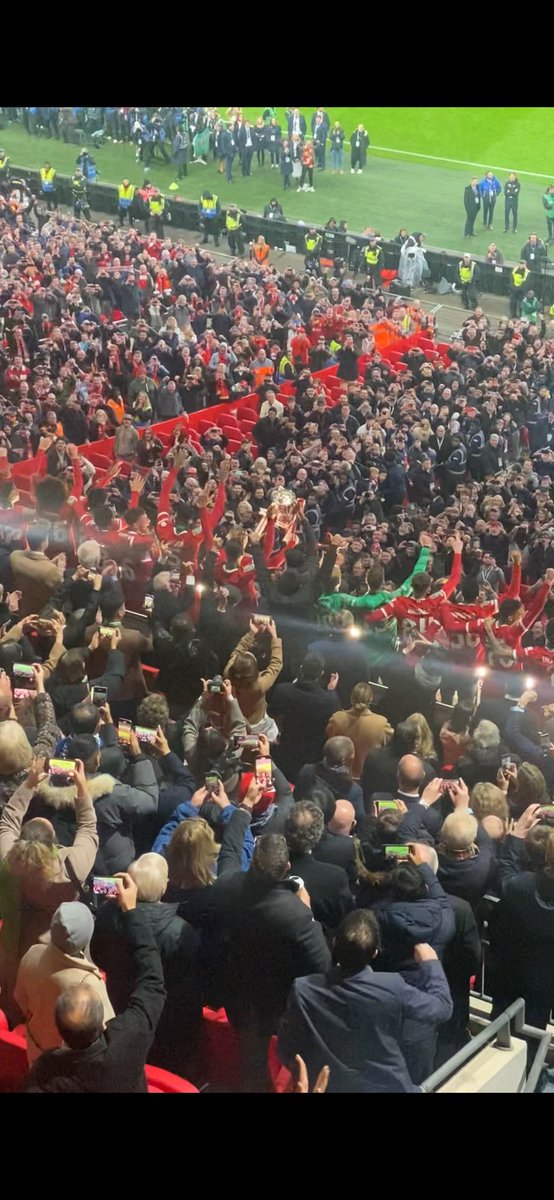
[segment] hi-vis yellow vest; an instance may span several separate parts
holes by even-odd
[[[135,190],[134,185],[130,184],[126,187],[121,183],[118,188],[119,203],[121,208],[129,208],[134,198]]]
[[[318,235],[314,236],[316,237],[307,235],[305,239],[305,244],[307,252],[312,252],[318,248],[321,244],[321,239]]]
[[[47,169],[43,167],[40,170],[40,174],[42,185],[42,191],[53,191],[53,181],[57,171],[51,167]]]
[[[472,281],[475,269],[475,263],[472,261],[469,267],[466,267],[461,264],[459,266],[459,277],[462,284],[466,284]]]
[[[165,201],[162,196],[156,199],[150,198],[149,203],[150,213],[153,215],[159,215],[163,213],[165,205]]]
[[[522,271],[515,268],[512,272],[512,281],[514,287],[522,287],[524,284],[530,272],[527,267]]]
[[[203,197],[201,198],[200,203],[201,208],[204,215],[211,219],[211,218],[215,217],[217,208],[218,197],[214,195],[210,199]]]
[[[364,252],[364,256],[367,264],[372,265],[377,264],[381,255],[381,248],[378,246],[372,249],[368,246]]]
[[[241,218],[239,213],[236,217],[232,217],[229,213],[226,216],[226,228],[231,231],[237,230],[241,224]]]

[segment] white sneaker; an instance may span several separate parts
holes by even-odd
[[[358,169],[358,172],[356,173],[360,174],[362,173],[362,169]]]
[[[297,192],[301,192],[303,190],[302,187],[299,186],[297,189]]]
[[[314,192],[315,190],[313,186],[312,186],[307,189],[307,190],[311,192]]]
[[[353,167],[351,170],[352,175],[353,174],[355,173],[355,169]]]

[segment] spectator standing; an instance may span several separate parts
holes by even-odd
[[[363,125],[359,124],[351,136],[350,142],[351,146],[351,173],[356,173],[361,174],[366,165],[367,159],[367,152],[370,141],[369,137]]]
[[[278,169],[280,164],[280,159],[282,144],[282,130],[275,117],[272,117],[265,131],[265,135],[266,147],[269,151],[270,157],[270,165],[271,169]]]
[[[478,275],[477,264],[472,258],[470,254],[465,254],[458,266],[458,274],[460,293],[462,301],[463,307],[467,309],[474,309],[478,302],[476,290],[476,283]]]
[[[519,317],[521,310],[521,305],[525,291],[526,282],[530,272],[523,258],[518,265],[512,270],[511,277],[510,302],[510,317]]]
[[[49,162],[45,162],[43,166],[40,170],[41,187],[41,191],[45,199],[48,210],[54,209],[56,199],[55,194],[54,179],[55,181],[56,171]]]
[[[305,142],[302,152],[302,168],[300,185],[296,191],[305,191],[314,192],[313,181],[314,157],[314,149],[312,140],[308,138]]]
[[[493,215],[497,197],[502,192],[502,186],[492,171],[489,171],[478,185],[480,198],[482,203],[483,223],[485,227],[492,230]]]
[[[284,139],[281,146],[279,164],[283,182],[283,190],[290,190],[291,184],[291,177],[293,173],[293,161],[291,147],[288,140]]]
[[[466,213],[466,219],[464,231],[464,238],[475,236],[474,231],[474,226],[476,217],[481,205],[481,198],[479,188],[479,183],[476,177],[473,177],[470,182],[465,188],[464,193],[464,205]]]
[[[331,130],[329,136],[331,147],[331,154],[332,174],[343,174],[343,149],[345,137],[345,132],[337,120]]]
[[[547,244],[554,240],[554,185],[550,184],[546,189],[542,197],[542,201],[545,212],[547,227]]]
[[[504,187],[505,202],[504,219],[504,233],[510,232],[510,216],[512,217],[513,233],[517,232],[519,195],[521,189],[521,185],[516,174],[511,173]]]

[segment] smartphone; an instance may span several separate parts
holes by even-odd
[[[194,587],[196,582],[195,577],[192,575],[187,575],[185,578],[185,585],[188,587]]]
[[[143,609],[145,613],[150,613],[153,611],[154,603],[154,599],[153,595],[145,595],[143,605]]]
[[[70,781],[74,779],[75,765],[75,761],[62,759],[50,759],[48,773],[50,776],[55,777],[60,781],[64,779]]]
[[[136,726],[135,731],[138,740],[153,744],[156,738],[156,731],[149,728]]]
[[[20,688],[14,687],[13,692],[14,700],[18,700],[35,699],[37,695],[36,690],[32,689],[24,688]]]
[[[235,735],[235,746],[244,750],[257,750],[259,746],[259,737],[256,735]]]
[[[102,638],[111,639],[115,627],[100,626],[100,634]]]
[[[107,703],[107,696],[108,694],[107,687],[99,686],[94,685],[91,691],[91,702],[99,707]]]
[[[393,800],[385,800],[383,801],[374,801],[374,806],[377,817],[382,812],[389,810],[399,811],[396,802]]]
[[[554,815],[554,804],[547,805],[541,805],[541,812],[550,816]]]
[[[104,897],[106,899],[117,898],[118,894],[117,880],[113,877],[93,876],[92,886],[93,894]]]
[[[400,859],[409,859],[410,849],[409,845],[386,845],[383,850],[388,857],[392,857]]]
[[[272,618],[267,615],[256,614],[254,619],[256,624],[265,625],[269,624]]]
[[[125,744],[130,744],[130,736],[133,729],[133,726],[131,721],[124,719],[120,719],[118,723],[118,733],[119,741]]]
[[[32,680],[34,683],[34,672],[31,664],[17,663],[13,665],[13,675],[14,679],[21,679],[27,683]]]
[[[207,791],[211,794],[218,794],[220,789],[221,780],[218,774],[214,773],[208,773],[205,777],[205,784]]]
[[[271,759],[267,757],[257,757],[255,764],[255,774],[257,783],[261,785],[265,793],[273,788],[272,767]]]
[[[222,682],[217,680],[213,680],[209,682],[207,689],[209,693],[214,694],[219,694],[222,692],[223,688]]]
[[[512,761],[510,756],[501,756],[501,767],[503,770],[507,770],[512,766]]]

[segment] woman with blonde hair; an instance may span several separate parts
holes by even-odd
[[[351,707],[346,710],[339,710],[332,715],[326,727],[326,737],[347,736],[354,744],[355,752],[351,776],[356,781],[360,780],[366,755],[371,751],[386,744],[392,736],[393,730],[385,717],[371,711],[371,705],[373,701],[373,692],[369,683],[361,682],[354,687],[351,694]]]
[[[470,805],[477,820],[482,823],[487,817],[494,817],[500,820],[506,833],[509,819],[509,807],[505,792],[499,787],[491,783],[477,783],[472,791],[470,798]]]
[[[252,257],[257,265],[261,266],[267,263],[269,259],[270,247],[266,242],[264,236],[260,235],[255,242],[252,243],[251,250]]]
[[[514,785],[510,790],[508,799],[511,812],[516,819],[531,805],[539,804],[543,806],[551,803],[544,776],[538,767],[528,762],[524,762],[518,767]]]
[[[273,619],[266,623],[259,623],[255,617],[250,620],[250,630],[240,640],[227,663],[223,675],[230,679],[240,709],[251,731],[255,733],[264,733],[272,742],[278,739],[278,730],[274,721],[267,716],[266,694],[275,683],[283,667],[282,639],[278,637]],[[270,656],[268,666],[260,671],[254,651],[257,647],[261,651],[269,633],[270,640],[269,651]]]
[[[98,849],[96,814],[88,788],[82,763],[77,761],[73,778],[76,789],[75,808],[77,829],[71,847],[56,846],[54,826],[44,818],[35,818],[23,823],[33,795],[39,783],[47,778],[43,759],[35,759],[23,783],[15,790],[0,819],[0,913],[3,923],[0,939],[0,984],[2,1008],[13,1007],[12,998],[19,961],[29,948],[48,932],[52,916],[61,903],[78,899],[83,884],[93,867]]]
[[[436,762],[438,757],[435,748],[433,735],[429,725],[425,717],[420,713],[415,713],[406,718],[406,725],[410,726],[414,731],[415,735],[413,753],[425,760],[432,763]]]

